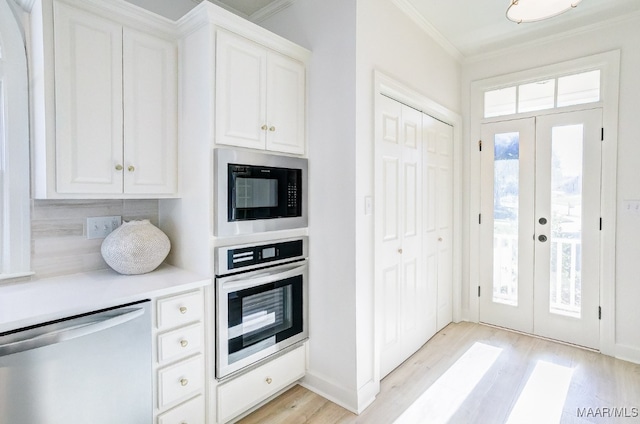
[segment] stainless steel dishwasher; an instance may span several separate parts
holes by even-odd
[[[64,319],[6,333],[0,334],[0,424],[135,424],[152,423],[152,360],[150,302],[146,301]]]

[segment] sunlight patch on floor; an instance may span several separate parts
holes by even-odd
[[[426,422],[431,424],[446,423],[451,418],[474,388],[494,363],[503,350],[499,348],[477,342],[468,350],[397,419],[393,424],[412,424]]]
[[[538,361],[535,367],[510,414],[507,424],[560,423],[564,406],[574,369],[543,361]]]

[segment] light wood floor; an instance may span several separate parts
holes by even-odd
[[[462,403],[450,416],[448,423],[466,423],[498,424],[506,422],[538,361],[544,361],[572,368],[573,372],[560,422],[573,424],[602,423],[640,423],[640,417],[635,416],[640,408],[640,366],[582,349],[478,324],[461,323],[450,325],[436,335],[422,348],[381,382],[381,391],[373,404],[358,416],[300,386],[296,386],[239,422],[243,424],[286,424],[309,423],[322,424],[345,423],[391,424],[410,406],[469,349],[477,342],[502,349],[497,359]],[[616,408],[627,417],[621,418],[603,417],[604,408]],[[591,415],[579,417],[578,409],[592,408]],[[427,412],[418,422],[431,423]],[[544,403],[536,406],[545,409]]]

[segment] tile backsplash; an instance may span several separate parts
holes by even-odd
[[[124,221],[149,219],[154,225],[158,226],[158,200],[33,200],[31,209],[32,267],[36,279],[103,269],[108,268],[102,257],[100,250],[103,239],[86,239],[86,218],[91,217],[120,215]]]

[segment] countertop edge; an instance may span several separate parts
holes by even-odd
[[[149,299],[155,299],[205,287],[211,284],[211,277],[203,276],[169,265],[163,264],[156,270],[146,274],[136,275],[121,275],[110,269],[35,280],[26,282],[0,286],[0,333],[13,331],[26,327],[107,308]]]

